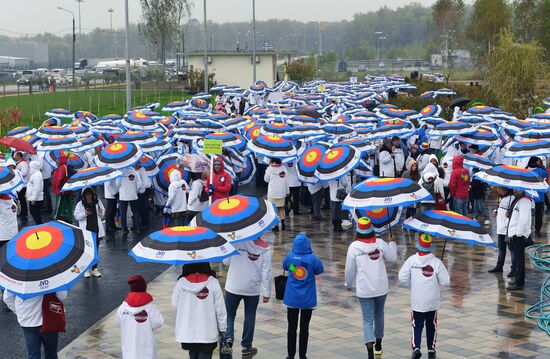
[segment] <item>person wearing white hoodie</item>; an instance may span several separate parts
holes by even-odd
[[[355,282],[356,293],[362,309],[364,330],[364,342],[367,348],[368,359],[374,359],[375,355],[382,355],[382,339],[384,335],[384,307],[389,288],[388,278],[386,268],[386,261],[395,262],[397,258],[397,247],[394,237],[390,235],[390,244],[376,237],[370,218],[362,217],[357,220],[357,238],[348,248],[345,269],[345,285],[349,292]]]
[[[141,275],[134,275],[127,280],[131,290],[118,309],[115,317],[116,325],[120,328],[121,336],[122,359],[157,359],[157,348],[154,331],[163,326],[164,320],[161,313],[153,302],[153,298],[147,291],[147,285],[144,279]]]
[[[199,174],[200,178],[195,179],[191,184],[191,188],[189,193],[189,197],[187,207],[187,216],[188,222],[194,218],[195,216],[209,205],[208,196],[208,182],[207,184],[208,172],[203,172]],[[201,193],[205,193],[204,194],[201,199]]]
[[[119,187],[119,201],[121,224],[123,231],[125,234],[129,233],[127,222],[127,214],[128,206],[130,206],[132,211],[132,220],[135,231],[139,233],[141,227],[138,204],[138,194],[143,192],[144,190],[139,174],[136,172],[134,168],[130,167],[123,170],[123,177],[116,180],[116,186]]]
[[[264,181],[268,183],[268,189],[267,196],[268,200],[276,206],[278,215],[281,221],[281,229],[286,231],[285,218],[285,198],[290,192],[288,178],[288,171],[286,167],[281,164],[281,160],[278,158],[274,158],[270,160],[270,165],[266,170],[264,177]],[[279,226],[277,225],[273,228],[273,232],[279,232]]]
[[[194,263],[183,266],[182,274],[178,279],[172,294],[172,306],[176,311],[175,340],[181,343],[183,349],[189,351],[190,359],[210,359],[219,339],[225,336],[227,324],[227,314],[221,287],[208,263]]]
[[[263,292],[263,303],[267,303],[271,296],[271,290],[272,272],[271,268],[272,254],[269,246],[262,238],[252,241],[247,241],[234,244],[240,255],[228,257],[223,261],[229,268],[225,285],[225,304],[227,312],[227,331],[224,339],[226,343],[223,349],[225,354],[231,354],[234,338],[234,322],[240,302],[244,300],[244,324],[241,344],[242,350],[242,355],[253,355],[257,353],[257,348],[252,347],[255,325],[256,313],[260,297],[260,292]]]
[[[44,194],[43,193],[43,180],[41,172],[41,168],[40,163],[35,161],[31,161],[29,165],[30,169],[30,176],[27,185],[26,197],[29,204],[29,211],[34,220],[37,225],[42,223],[41,208]]]
[[[0,194],[0,228],[3,228],[0,232],[0,248],[4,246],[11,239],[18,234],[17,207],[14,199],[15,197],[14,195],[4,194]],[[3,311],[8,311],[6,306],[5,308],[4,306]],[[0,295],[2,292],[0,289]]]
[[[42,307],[44,296],[41,295],[24,300],[12,293],[6,290],[3,294],[3,301],[7,306],[17,317],[18,322],[22,329],[25,339],[28,354],[28,358],[41,358],[42,346],[46,359],[50,359],[57,358],[58,339],[59,333],[55,332],[41,333],[41,328],[44,323]],[[64,301],[67,297],[67,290],[54,293],[59,301]]]
[[[413,359],[417,359],[421,357],[421,338],[424,324],[426,327],[428,358],[436,358],[436,353],[435,348],[437,331],[437,312],[440,307],[440,286],[450,286],[450,277],[448,272],[441,260],[432,254],[433,248],[433,241],[431,236],[422,232],[418,237],[416,245],[419,252],[409,257],[405,262],[399,271],[398,278],[401,285],[407,287],[411,287],[411,301],[412,313],[411,317],[412,325],[412,337],[411,342],[413,351],[411,357]]]
[[[187,199],[186,194],[189,188],[187,182],[182,177],[180,170],[174,170],[170,175],[170,184],[168,190],[168,199],[164,208],[164,213],[171,214],[171,218],[173,219],[173,225],[183,225],[187,225],[187,220],[186,216],[187,212]]]

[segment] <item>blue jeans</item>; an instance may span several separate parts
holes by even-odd
[[[45,359],[57,359],[58,333],[40,333],[40,327],[21,327],[23,331],[25,337],[28,355],[27,359],[41,359],[41,354],[42,344],[44,347],[44,355]]]
[[[364,336],[364,340],[365,344],[374,342],[378,338],[383,338],[384,334],[384,308],[386,299],[386,295],[368,298],[358,298],[361,306],[363,318]]]
[[[476,218],[481,215],[486,221],[489,217],[486,207],[485,206],[483,197],[478,199],[474,199],[473,201],[474,211],[474,218]]]
[[[225,340],[234,339],[234,324],[237,310],[241,300],[244,300],[244,310],[245,312],[241,347],[246,348],[252,347],[255,325],[256,313],[260,296],[246,296],[234,294],[226,291],[225,298],[225,302],[227,313],[227,328],[225,338]]]
[[[124,230],[128,228],[127,221],[127,210],[129,204],[132,211],[132,216],[133,226],[138,229],[141,229],[138,205],[138,200],[130,201],[124,201],[120,200],[119,205],[121,226]]]
[[[462,200],[457,198],[453,198],[454,210],[457,213],[466,216],[468,215],[468,199],[466,199]]]

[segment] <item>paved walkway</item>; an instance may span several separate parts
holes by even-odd
[[[444,261],[451,274],[451,287],[442,291],[442,307],[439,314],[438,343],[438,358],[550,358],[550,339],[547,334],[537,329],[536,323],[522,316],[528,303],[535,303],[543,276],[535,270],[528,270],[525,291],[509,293],[504,289],[507,281],[504,275],[486,273],[496,263],[496,249],[451,242],[448,246]],[[290,221],[291,230],[277,235],[270,233],[264,237],[273,247],[273,274],[280,275],[282,258],[291,247],[293,237],[304,230],[312,239],[315,253],[323,260],[326,272],[318,278],[318,307],[315,311],[310,325],[309,358],[366,358],[362,335],[361,309],[354,295],[346,291],[343,285],[343,274],[347,247],[353,239],[353,232],[335,235],[326,222],[313,222],[307,214]],[[397,273],[404,260],[415,251],[407,236],[398,230],[398,264],[389,265],[390,291],[386,304],[384,351],[384,358],[408,358],[410,354],[409,290],[397,287]],[[120,337],[112,312],[94,325],[61,351],[60,358],[82,359],[120,358]],[[260,349],[257,358],[284,358],[286,354],[286,309],[280,301],[272,300],[267,304],[259,304],[254,345]],[[172,290],[180,269],[171,267],[148,286],[165,318],[166,325],[157,332],[159,358],[182,358],[186,357],[174,339],[174,323],[175,313],[170,304]],[[242,333],[242,306],[236,323],[236,338]],[[438,239],[436,254],[441,255],[442,241]],[[125,285],[125,278],[120,278],[120,285]],[[219,279],[224,282],[223,273]],[[234,357],[240,357],[238,351]]]

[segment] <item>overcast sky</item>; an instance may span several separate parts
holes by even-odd
[[[58,10],[57,6],[65,7],[75,13],[78,33],[78,5],[76,0],[0,0],[0,34],[15,36],[47,32],[63,34],[71,31],[71,15]],[[256,10],[257,20],[274,19],[290,19],[304,21],[335,21],[345,19],[351,19],[354,13],[376,10],[385,4],[390,7],[394,8],[413,2],[409,0],[256,0]],[[124,26],[124,0],[85,0],[81,5],[82,31],[87,32],[96,27],[108,28],[110,26],[108,9],[113,7],[113,28],[119,28]],[[207,0],[207,8],[208,19],[219,22],[251,21],[251,6],[252,0]],[[130,14],[130,22],[137,22],[141,16],[139,0],[129,0]],[[196,0],[191,16],[203,19],[203,0]],[[424,5],[431,5],[436,0],[417,0]]]

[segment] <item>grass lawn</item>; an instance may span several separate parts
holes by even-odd
[[[82,110],[90,111],[99,117],[104,115],[113,113],[122,114],[126,112],[125,107],[125,91],[120,89],[99,88],[95,89],[71,91],[62,88],[53,93],[40,93],[5,96],[0,96],[0,110],[12,106],[18,107],[22,112],[23,116],[19,125],[30,125],[34,127],[39,126],[47,117],[42,115],[50,109],[59,107],[73,111]],[[132,92],[132,106],[142,105],[151,102],[157,102],[161,103],[161,107],[169,102],[180,100],[191,97],[191,95],[184,92],[180,89],[166,90],[143,89],[139,90],[134,89]]]

